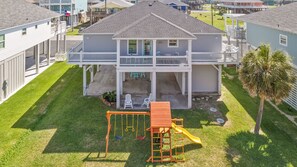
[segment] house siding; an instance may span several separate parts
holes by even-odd
[[[83,36],[84,46],[84,51],[87,52],[116,52],[116,41],[111,39],[113,35],[85,35]]]
[[[261,43],[270,44],[271,48],[274,50],[281,50],[285,51],[290,55],[292,56],[294,64],[297,66],[297,34],[293,34],[291,33],[265,27],[250,23],[247,23],[247,39],[248,43],[256,47],[258,47]],[[279,42],[279,37],[280,33],[287,36],[288,44],[287,46],[280,45]]]
[[[202,35],[198,34],[200,35],[194,35],[198,38],[197,39],[192,41],[192,52],[221,52],[222,50],[222,35],[218,34],[214,34]]]

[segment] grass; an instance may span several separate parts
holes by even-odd
[[[81,68],[60,63],[56,63],[30,83],[5,103],[0,106],[0,131],[1,135],[0,146],[0,166],[131,166],[155,166],[155,164],[144,162],[149,156],[150,142],[148,137],[143,141],[135,140],[135,133],[125,133],[122,141],[115,141],[113,135],[111,135],[108,158],[102,158],[105,150],[105,143],[106,125],[105,112],[110,109],[102,104],[97,97],[82,97],[82,72]],[[249,132],[254,127],[256,114],[259,102],[258,98],[251,98],[242,87],[239,80],[235,78],[231,80],[223,75],[222,97],[217,102],[219,111],[228,119],[224,126],[218,126],[209,119],[209,112],[201,110],[172,110],[172,117],[184,118],[186,129],[194,135],[201,137],[203,143],[203,147],[193,144],[189,140],[185,139],[186,163],[174,163],[162,164],[168,166],[256,166],[297,166],[297,128],[283,116],[266,103],[262,125],[263,135],[257,136]]]
[[[79,32],[81,28],[84,28],[89,26],[90,24],[91,23],[88,22],[84,23],[74,27],[73,30],[73,32],[71,28],[69,29],[68,30],[66,35],[73,36],[80,35]]]
[[[208,12],[193,12],[192,11],[191,16],[200,20],[210,25],[212,24],[211,19],[211,13],[210,11]],[[224,17],[219,15],[216,13],[213,18],[213,26],[223,31],[225,31],[225,28]],[[232,20],[229,18],[227,18],[227,24],[230,25],[232,24]],[[243,22],[239,22],[239,25],[242,26],[243,24]],[[234,23],[235,25],[235,22]]]

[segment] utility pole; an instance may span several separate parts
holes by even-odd
[[[211,4],[211,21],[213,27],[213,1]]]

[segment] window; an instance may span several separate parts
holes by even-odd
[[[168,40],[168,47],[178,47],[178,40]]]
[[[128,40],[128,55],[133,55],[137,54],[137,40]]]
[[[35,29],[39,28],[38,27],[38,25],[35,25]]]
[[[287,36],[285,35],[280,34],[279,39],[279,41],[280,45],[287,46],[288,42],[287,40]]]
[[[27,34],[27,30],[28,29],[24,28],[22,30],[22,35],[26,35]]]
[[[48,26],[50,22],[48,20],[47,24]]]
[[[3,48],[5,48],[5,35],[4,34],[0,34],[0,49]]]

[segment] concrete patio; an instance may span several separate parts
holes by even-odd
[[[174,73],[157,73],[157,101],[170,101],[172,109],[187,109],[187,96],[182,95],[179,87],[176,80]],[[143,102],[144,98],[148,97],[151,91],[151,87],[150,74],[145,72],[145,77],[137,79],[130,78],[130,73],[125,73],[125,80],[123,83],[123,94],[121,97],[121,109],[124,105],[125,94],[131,94],[133,102],[134,110],[145,109],[145,106],[141,106]],[[100,96],[105,92],[112,91],[116,90],[116,70],[114,66],[101,66],[100,71],[95,74],[94,78],[94,82],[90,83],[87,91],[87,95],[92,96]]]

